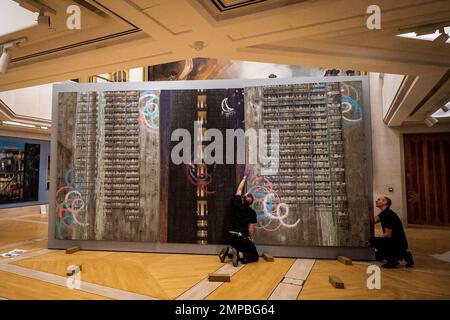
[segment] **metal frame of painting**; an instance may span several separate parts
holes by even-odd
[[[315,77],[276,79],[226,80],[163,81],[159,82],[125,83],[77,84],[62,84],[54,85],[53,92],[53,118],[51,149],[51,190],[49,224],[49,248],[62,249],[76,245],[83,249],[96,250],[120,251],[180,253],[203,254],[216,254],[223,245],[215,244],[169,243],[136,241],[132,239],[128,241],[116,241],[105,238],[98,240],[62,240],[56,238],[56,195],[58,190],[57,182],[61,180],[61,174],[58,170],[58,161],[62,161],[58,151],[59,93],[77,93],[102,92],[121,91],[137,91],[149,93],[160,90],[205,90],[235,88],[244,88],[299,85],[304,84],[324,83],[328,85],[336,82],[360,82],[362,93],[362,107],[364,126],[364,143],[367,165],[367,199],[362,200],[371,212],[372,199],[371,127],[368,77],[352,76],[350,77]],[[372,259],[374,255],[372,249],[361,246],[340,246],[338,242],[333,242],[329,245],[325,244],[303,246],[287,245],[257,245],[258,251],[262,252],[266,251],[271,252],[274,256],[285,257],[301,257],[334,258],[338,255],[345,255],[355,259]],[[114,209],[104,207],[105,212]],[[367,222],[369,225],[369,219],[367,215]],[[132,219],[132,214],[127,218]],[[146,95],[151,98],[151,94]],[[198,110],[199,115],[202,110]]]

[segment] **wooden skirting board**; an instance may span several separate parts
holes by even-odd
[[[190,289],[185,292],[176,298],[176,300],[203,300],[224,283],[225,282],[212,282],[208,281],[208,278],[205,278]],[[231,263],[226,264],[214,273],[221,274],[226,274],[231,277],[241,269],[245,266],[241,264],[237,267],[233,267]]]
[[[268,300],[295,300],[297,299],[310,272],[314,264],[315,260],[313,259],[297,259],[288,271],[283,279],[274,290]]]

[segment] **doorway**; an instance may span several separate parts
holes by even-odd
[[[437,133],[433,134],[404,134],[405,174],[407,198],[407,213],[409,225],[421,225],[445,227],[449,227],[450,205],[450,133]]]

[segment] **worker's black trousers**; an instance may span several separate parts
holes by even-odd
[[[402,248],[390,239],[382,237],[369,237],[369,243],[377,249],[376,256],[377,260],[382,261],[380,260],[395,261],[402,260],[406,253],[407,248]]]
[[[229,240],[229,244],[239,252],[243,253],[243,258],[239,260],[243,263],[247,263],[254,262],[258,261],[259,257],[257,250],[253,242],[248,238],[247,237],[235,236],[231,235]]]

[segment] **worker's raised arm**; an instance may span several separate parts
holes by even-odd
[[[246,180],[250,172],[249,171],[247,168],[245,168],[242,180],[241,181],[239,184],[237,189],[235,195],[242,196],[242,195]]]
[[[380,220],[378,216],[376,217],[374,217],[373,213],[370,213],[370,219],[372,224],[374,225],[380,222]]]

